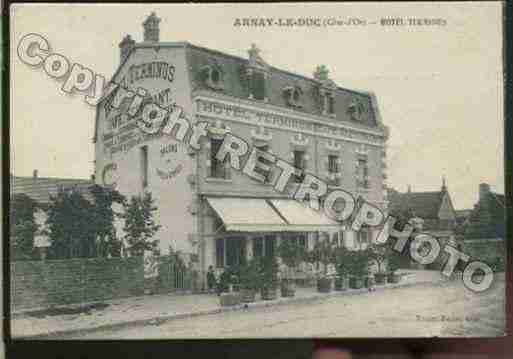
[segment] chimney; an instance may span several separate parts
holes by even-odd
[[[479,186],[479,200],[481,203],[481,200],[485,199],[488,194],[490,191],[490,185],[485,183],[481,183]]]
[[[38,178],[38,171],[39,170],[35,169],[33,171],[33,178],[36,179]]]
[[[123,39],[119,44],[120,52],[120,63],[122,63],[127,57],[130,52],[134,47],[135,46],[135,42],[131,37],[130,35],[126,35]]]
[[[144,41],[147,42],[159,42],[159,24],[161,20],[161,19],[156,16],[155,12],[152,12],[146,19],[143,23],[144,33]]]

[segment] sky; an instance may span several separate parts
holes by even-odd
[[[471,208],[477,200],[479,183],[489,183],[494,191],[504,193],[503,141],[502,44],[501,2],[381,3],[363,3],[269,4],[177,4],[167,5],[109,4],[87,5],[33,4],[11,7],[11,45],[14,50],[21,38],[28,33],[42,34],[49,42],[53,51],[110,78],[119,64],[119,42],[128,33],[138,42],[142,40],[142,22],[154,10],[160,18],[160,41],[184,41],[247,58],[247,51],[253,42],[261,49],[260,55],[272,66],[310,77],[317,65],[325,64],[330,71],[330,76],[339,86],[356,90],[373,91],[376,95],[383,122],[391,129],[387,148],[388,186],[404,192],[410,184],[413,191],[439,191],[444,175],[456,209]],[[94,147],[92,143],[95,109],[84,103],[83,94],[65,95],[60,89],[62,82],[49,78],[41,68],[32,68],[20,61],[15,51],[11,51],[11,172],[19,176],[30,176],[35,168],[42,177],[89,178],[93,171]],[[236,19],[251,18],[299,18],[312,17],[345,19],[356,18],[378,24],[320,27],[234,27]],[[446,26],[381,26],[378,21],[384,17],[443,18]]]

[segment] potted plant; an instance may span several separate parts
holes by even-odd
[[[375,283],[379,285],[382,284],[386,284],[388,275],[385,270],[384,265],[386,261],[387,257],[388,250],[388,246],[381,244],[374,243],[369,249],[370,251],[370,256],[372,261],[376,262],[378,271],[374,275]]]
[[[365,280],[368,274],[368,261],[369,259],[366,251],[360,250],[352,252],[350,256],[349,267],[350,276],[349,281],[349,287],[353,289],[359,289],[363,288],[365,284]]]
[[[339,291],[347,290],[349,283],[349,254],[350,256],[349,250],[345,247],[339,247],[335,249],[334,257],[334,261],[336,265],[337,275],[334,282],[334,290]]]
[[[317,288],[319,292],[323,293],[327,293],[331,291],[332,285],[332,279],[328,276],[327,272],[328,266],[331,263],[333,255],[333,250],[328,240],[318,242],[315,246],[310,257],[314,262],[319,262],[323,264],[323,273],[318,274],[317,283]]]
[[[260,271],[260,280],[261,298],[264,300],[275,300],[278,296],[277,292],[278,286],[278,264],[275,257],[269,257],[263,259]]]
[[[388,249],[388,254],[387,258],[388,262],[388,274],[387,278],[389,283],[399,283],[401,279],[401,275],[396,272],[399,268],[401,261],[400,254],[395,251],[391,248]]]
[[[227,267],[223,272],[220,277],[218,285],[218,291],[220,299],[220,306],[232,306],[240,304],[241,300],[240,293],[236,291],[238,288],[238,278],[239,268],[231,267]]]
[[[293,297],[295,294],[295,276],[294,274],[297,268],[300,263],[305,257],[305,251],[304,247],[299,244],[298,241],[293,240],[289,240],[285,238],[281,240],[279,245],[277,249],[280,257],[284,263],[287,267],[286,273],[282,276],[280,285],[281,293],[281,297]]]
[[[255,301],[256,292],[259,287],[259,282],[260,278],[259,271],[260,271],[258,259],[254,258],[247,263],[241,266],[240,271],[240,295],[242,303],[249,303]]]

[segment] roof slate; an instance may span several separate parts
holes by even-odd
[[[390,213],[395,213],[407,211],[410,211],[412,216],[417,216],[424,219],[438,219],[438,214],[442,203],[443,195],[443,191],[421,192],[413,192],[401,193],[394,190],[389,190],[389,207]]]
[[[249,93],[244,76],[245,70],[249,63],[248,60],[198,46],[187,44],[187,58],[189,65],[190,77],[193,81],[193,91],[208,89],[199,79],[198,75],[202,66],[213,65],[220,67],[223,73],[224,94],[238,98],[248,99]],[[288,86],[299,86],[303,92],[301,101],[302,107],[295,110],[308,114],[321,115],[322,110],[318,94],[319,84],[316,80],[269,66],[269,75],[267,82],[267,90],[268,103],[276,106],[287,107],[283,93],[283,89]],[[356,126],[367,127],[374,127],[378,125],[372,104],[370,94],[337,87],[334,92],[334,110],[337,121],[342,121]],[[347,112],[348,106],[355,101],[363,104],[364,114],[360,120],[352,120]]]

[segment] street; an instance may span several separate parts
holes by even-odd
[[[472,336],[503,336],[505,325],[504,305],[505,291],[504,275],[497,275],[495,284],[488,290],[480,294],[473,293],[466,289],[459,280],[372,292],[363,294],[332,297],[310,303],[294,304],[264,308],[259,308],[181,319],[111,330],[100,330],[72,336],[61,336],[62,339],[130,339],[205,338],[320,337],[369,337]]]

